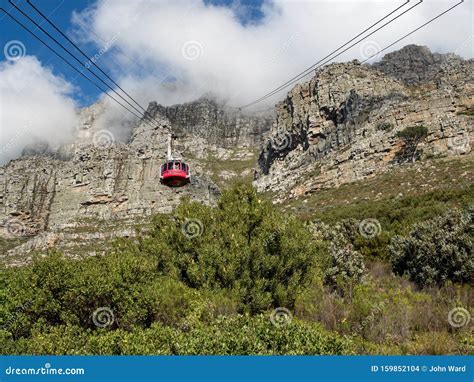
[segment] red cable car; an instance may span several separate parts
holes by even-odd
[[[170,159],[161,166],[160,171],[160,182],[170,187],[180,187],[185,185],[189,183],[190,179],[189,166],[184,162],[180,160],[176,159]]]
[[[168,144],[167,161],[161,165],[160,170],[160,182],[170,187],[180,187],[190,183],[190,175],[189,166],[184,162],[180,159],[174,159],[172,155],[172,150],[171,146],[172,138],[176,138],[171,135],[170,132],[168,139]]]

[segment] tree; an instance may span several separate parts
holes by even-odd
[[[155,218],[154,227],[149,237],[143,239],[137,249],[138,253],[147,253],[156,257],[158,271],[162,274],[171,276],[181,281],[191,288],[202,289],[208,288],[230,290],[240,296],[241,303],[253,313],[280,306],[291,308],[298,290],[311,276],[313,265],[317,264],[322,252],[312,238],[311,234],[299,220],[281,214],[268,202],[262,200],[251,186],[238,186],[235,188],[224,192],[216,208],[208,207],[198,203],[185,201],[175,210],[174,215],[159,215]]]
[[[435,218],[422,223],[416,224],[408,236],[394,236],[389,248],[392,266],[395,273],[401,275],[407,275],[409,279],[421,287],[433,285],[441,285],[448,281],[459,283],[473,283],[474,268],[473,245],[472,239],[473,235],[473,209],[468,209],[464,211],[453,210]]]
[[[403,140],[404,144],[404,148],[402,152],[402,160],[411,159],[412,162],[416,162],[417,152],[418,154],[417,148],[420,143],[427,137],[428,133],[428,127],[421,125],[416,126],[412,126],[408,127],[401,131],[397,133],[397,137]]]

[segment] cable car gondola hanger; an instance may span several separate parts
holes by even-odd
[[[190,174],[189,165],[184,162],[181,158],[173,158],[172,151],[172,141],[173,137],[170,129],[168,137],[167,158],[166,162],[161,165],[160,170],[160,182],[165,185],[169,187],[181,187],[189,183],[190,183]]]

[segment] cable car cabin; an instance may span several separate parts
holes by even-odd
[[[189,166],[185,163],[179,160],[169,160],[161,166],[160,171],[160,182],[170,187],[180,187],[185,185],[190,182],[190,177]]]

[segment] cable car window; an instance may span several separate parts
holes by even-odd
[[[172,170],[173,168],[173,163],[171,162],[169,162],[167,168],[168,166],[168,170]]]

